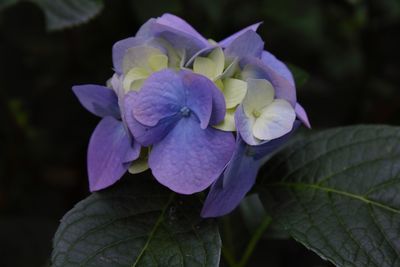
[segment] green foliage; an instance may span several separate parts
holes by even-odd
[[[52,258],[53,266],[166,266],[218,266],[220,255],[221,242],[217,226],[214,220],[204,220],[199,217],[199,209],[201,205],[196,197],[184,197],[180,198],[169,190],[163,188],[151,178],[131,177],[110,189],[93,194],[79,203],[65,215],[55,236]]]
[[[29,0],[39,5],[45,14],[47,27],[50,30],[57,30],[81,24],[88,21],[96,15],[102,10],[103,6],[102,0]]]
[[[239,208],[245,224],[250,233],[253,234],[257,228],[268,215],[266,213],[261,203],[257,194],[253,194],[249,195],[241,201]]]
[[[298,139],[290,146],[275,156],[262,173],[259,186],[261,200],[275,221],[291,234],[296,239],[310,249],[339,266],[372,266],[387,267],[400,265],[400,245],[399,241],[400,217],[400,128],[387,126],[354,126],[325,131]]]
[[[262,204],[258,194],[251,194],[242,200],[240,204],[240,211],[243,218],[244,223],[248,231],[253,235],[255,234],[257,230],[263,223],[268,217],[270,220],[270,216],[266,212]],[[278,225],[271,223],[266,230],[262,237],[262,238],[267,239],[289,239],[290,237],[287,232],[286,232]]]
[[[95,16],[99,14],[102,9],[104,4],[102,0],[27,0],[39,6],[44,13],[46,20],[47,30],[59,30],[65,28],[74,26],[79,25],[88,21]],[[4,0],[0,5],[0,10],[7,7],[11,6],[21,1],[18,0]]]

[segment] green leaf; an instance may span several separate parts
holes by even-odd
[[[0,5],[0,11],[5,8],[15,4],[20,0],[1,0]]]
[[[244,221],[244,224],[251,234],[254,234],[257,228],[263,221],[268,216],[264,209],[260,200],[258,194],[251,194],[244,198],[241,202],[239,208],[240,211]]]
[[[46,18],[47,30],[57,30],[81,24],[86,22],[98,14],[102,10],[103,6],[103,0],[28,0],[37,4],[43,11]]]
[[[220,255],[221,241],[215,220],[204,220],[199,217],[201,205],[197,197],[179,196],[166,189],[149,177],[142,179],[138,176],[131,176],[109,189],[95,193],[79,203],[64,216],[54,238],[52,258],[53,266],[94,266],[98,267],[139,266],[218,266]]]
[[[259,178],[260,197],[269,214],[297,240],[326,259],[339,266],[370,266],[385,267],[400,266],[400,128],[387,126],[354,126],[324,131],[299,139],[271,159]]]
[[[270,217],[266,212],[259,198],[258,194],[251,194],[244,198],[241,202],[239,208],[245,225],[248,231],[253,235],[254,235],[258,228],[264,223],[266,219]],[[272,221],[269,225],[262,237],[262,238],[267,239],[286,239],[290,238],[287,232],[282,229],[279,225],[277,225]]]

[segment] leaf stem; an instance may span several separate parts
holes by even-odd
[[[258,242],[262,236],[263,234],[270,224],[272,220],[270,216],[266,216],[256,230],[256,231],[251,238],[240,261],[238,264],[234,265],[236,267],[245,267],[247,264]]]
[[[231,267],[237,267],[237,263],[235,258],[231,252],[226,246],[222,246],[222,254],[226,262]]]
[[[158,228],[162,222],[164,218],[165,213],[167,209],[173,201],[176,195],[175,193],[171,193],[169,198],[162,210],[154,226],[149,235],[145,244],[141,250],[135,261],[132,266],[133,267],[137,266],[137,265],[141,259],[153,237]]]

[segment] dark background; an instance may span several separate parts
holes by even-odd
[[[29,3],[21,3],[0,12],[0,262],[1,267],[27,266],[45,266],[50,254],[52,237],[62,215],[88,194],[88,187],[85,168],[87,142],[98,119],[83,109],[73,95],[71,89],[72,84],[89,83],[103,84],[112,75],[111,48],[115,41],[134,35],[140,25],[149,18],[168,12],[181,16],[207,37],[218,40],[252,23],[264,21],[259,31],[266,44],[266,48],[282,60],[300,68],[309,74],[309,80],[298,89],[298,99],[307,110],[314,128],[318,129],[352,124],[371,123],[400,124],[400,38],[400,0],[363,1],[359,0],[268,0],[262,1],[250,0],[136,1],[108,0],[101,14],[87,24],[56,32],[46,32],[44,17],[40,9]],[[272,241],[267,239],[260,242],[250,266],[314,266],[331,266],[293,241]],[[248,238],[248,233],[243,230],[242,239]]]

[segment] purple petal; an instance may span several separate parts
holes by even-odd
[[[151,19],[143,25],[136,35],[138,37],[159,37],[166,40],[172,44],[172,46],[178,50],[184,50],[186,54],[187,59],[191,58],[195,53],[202,49],[206,47],[211,46],[205,38],[203,37],[188,24],[186,22],[179,18],[169,14],[167,14],[159,18],[155,19]]]
[[[140,27],[135,36],[138,37],[147,37],[151,36],[151,33],[153,25],[156,22],[156,18],[151,18],[148,20]]]
[[[248,146],[239,136],[237,140],[235,152],[232,158],[222,176],[212,185],[203,207],[201,214],[202,217],[215,217],[222,216],[230,212],[237,207],[245,196],[251,189],[255,182],[259,168],[262,164],[264,159],[273,152],[287,142],[299,125],[300,124],[297,120],[291,132],[281,137],[257,146]]]
[[[134,140],[132,135],[130,134],[129,129],[128,130],[125,124],[124,126],[125,132],[127,136],[127,137],[130,141],[131,147],[132,148],[128,150],[123,160],[124,165],[128,165],[128,167],[134,161],[139,158],[141,149],[141,144]]]
[[[253,127],[250,120],[246,115],[243,109],[243,105],[239,105],[235,113],[235,123],[238,133],[245,142],[250,145],[258,145],[260,142],[260,140],[256,139],[253,135],[252,129]]]
[[[148,78],[143,85],[137,96],[132,98],[132,109],[135,119],[145,126],[155,126],[161,119],[170,117],[180,112],[182,108],[187,108],[195,113],[200,121],[202,129],[208,126],[210,119],[212,110],[213,96],[216,90],[218,90],[213,82],[201,75],[186,71],[176,72],[168,69],[154,73]]]
[[[232,42],[233,41],[246,32],[250,30],[256,32],[258,28],[262,23],[263,22],[258,22],[243,29],[230,36],[219,42],[219,45],[224,48],[230,45]]]
[[[224,173],[212,186],[204,204],[201,214],[202,217],[216,217],[224,215],[230,212],[241,203],[240,202],[246,194],[251,188],[255,182],[260,163],[247,154],[246,153],[247,146],[239,137],[236,146],[235,152]],[[224,183],[225,180],[230,180],[226,183]]]
[[[206,188],[219,177],[232,155],[235,144],[234,136],[228,132],[223,132],[210,127],[206,129],[201,129],[197,121],[192,117],[182,118],[175,127],[161,142],[154,145],[150,154],[149,161],[149,165],[155,178],[162,184],[168,187],[173,191],[184,194],[190,194],[204,190]]]
[[[285,99],[294,107],[296,103],[296,90],[293,84],[275,70],[263,63],[260,59],[248,57],[241,61],[241,65],[244,66],[242,73],[244,79],[250,78],[261,79],[266,79],[271,82],[275,89],[276,98]]]
[[[96,115],[100,117],[111,116],[115,118],[121,118],[118,102],[118,98],[113,90],[104,86],[88,84],[86,85],[81,85],[73,86],[72,90],[77,97],[80,102],[87,110]]]
[[[206,39],[201,35],[190,25],[187,22],[180,18],[174,15],[166,13],[156,20],[157,23],[179,30],[200,40],[202,40],[205,45],[209,45]]]
[[[295,84],[293,76],[291,72],[288,68],[283,62],[279,60],[272,54],[267,51],[263,51],[261,60],[268,66],[280,75],[282,76],[294,86],[295,86]]]
[[[135,118],[138,121],[142,124],[149,126],[155,126],[160,120],[174,115],[178,113],[185,103],[185,90],[180,76],[177,72],[167,69],[152,74],[144,83],[136,97],[132,97],[131,100],[132,111]]]
[[[148,146],[152,144],[156,143],[162,140],[170,131],[176,124],[180,117],[178,113],[170,117],[164,118],[160,120],[156,126],[152,127],[146,126],[137,121],[134,117],[132,111],[135,101],[135,97],[137,97],[137,92],[130,92],[125,96],[124,107],[125,112],[124,117],[130,131],[134,137],[137,142],[144,146]]]
[[[308,118],[307,114],[302,106],[298,103],[296,103],[295,110],[297,117],[307,128],[311,128],[311,125]]]
[[[121,121],[116,120],[112,117],[104,117],[97,126],[92,135],[89,143],[88,154],[88,170],[90,190],[91,192],[103,189],[113,184],[120,179],[129,167],[127,160],[133,160],[139,157],[140,151],[140,146],[132,144],[133,141],[125,129]]]
[[[260,36],[253,30],[248,30],[239,36],[235,39],[226,47],[224,52],[228,57],[235,58],[243,58],[248,56],[253,57],[260,58],[262,54],[264,46],[264,43]]]
[[[131,37],[119,41],[114,44],[112,50],[112,56],[114,69],[116,73],[121,74],[123,73],[122,67],[123,59],[126,52],[129,48],[137,46],[145,43],[148,38],[132,37]]]
[[[207,128],[208,124],[209,124],[212,112],[214,94],[217,102],[218,100],[217,90],[220,95],[221,95],[223,100],[223,95],[212,81],[205,77],[201,75],[195,74],[191,72],[185,71],[179,72],[182,76],[183,85],[185,88],[186,94],[186,101],[185,106],[195,113],[200,121],[201,128],[203,129]],[[221,106],[224,107],[225,103]]]

